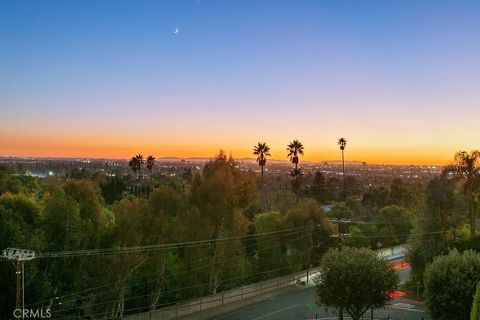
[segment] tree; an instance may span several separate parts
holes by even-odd
[[[392,206],[387,206],[381,209],[377,217],[379,221],[379,226],[382,228],[388,228],[393,229],[393,233],[397,235],[400,242],[403,243],[406,241],[410,232],[413,227],[413,222],[414,214],[408,210],[402,207],[395,205],[390,205]]]
[[[300,195],[300,190],[302,183],[302,179],[303,173],[301,169],[299,168],[295,168],[290,171],[290,175],[293,179],[291,181],[291,185],[293,190],[294,190],[296,197],[296,202],[298,203]]]
[[[470,314],[470,320],[479,320],[480,318],[480,286],[478,283],[477,285],[476,292],[474,297]]]
[[[345,172],[345,166],[344,155],[344,151],[346,147],[347,140],[345,138],[341,137],[338,141],[338,146],[339,144],[342,155],[342,168],[344,184],[344,197],[346,197],[347,193],[347,186]]]
[[[346,188],[345,198],[351,195],[354,195],[359,193],[359,184],[356,178],[352,176],[349,176],[345,178],[345,182]]]
[[[342,252],[337,249],[329,250],[322,259],[320,265],[320,272],[314,279],[319,300],[327,308],[344,309],[354,320],[358,320],[368,309],[384,307],[391,298],[389,294],[397,288],[399,281],[398,275],[388,262],[376,256],[372,250],[364,248],[345,248]]]
[[[43,238],[43,231],[41,211],[40,207],[33,198],[22,194],[16,194],[6,193],[0,196],[0,249],[3,250],[9,247],[26,248],[37,251],[42,251],[45,247],[45,242]],[[10,319],[15,306],[15,267],[13,263],[0,262],[0,318],[5,319]],[[34,261],[27,263],[28,271],[25,276],[26,297],[30,302],[31,299],[42,300],[52,294],[50,289],[44,272],[40,270],[38,261]]]
[[[363,228],[353,225],[348,227],[348,231],[350,236],[349,236],[342,240],[342,246],[344,245],[349,247],[366,248],[370,248],[371,246],[371,242],[369,238],[365,235],[366,233]],[[378,232],[378,229],[374,231]],[[371,232],[370,235],[372,234]]]
[[[257,237],[257,256],[258,258],[256,264],[258,265],[257,270],[260,272],[277,269],[286,264],[286,256],[284,248],[285,244],[282,240],[282,235],[280,234],[273,237]],[[279,212],[269,211],[271,212],[260,213],[255,219],[255,228],[257,233],[276,232],[286,228],[282,221],[282,216]],[[272,274],[278,276],[281,274]]]
[[[257,156],[256,160],[261,168],[261,185],[262,201],[262,205],[264,211],[266,206],[266,201],[264,191],[264,168],[266,164],[266,157],[270,156],[270,148],[264,141],[263,143],[259,142],[258,143],[253,149],[253,154]]]
[[[80,215],[80,205],[61,188],[57,188],[53,193],[46,195],[43,213],[44,218],[43,227],[45,234],[45,241],[48,245],[47,250],[53,252],[84,249],[88,248],[88,242],[87,238],[91,235],[92,230],[85,230],[83,221]],[[84,281],[82,281],[83,273],[78,271],[83,269],[78,260],[74,261],[71,259],[64,260],[60,259],[55,259],[48,262],[48,276],[52,285],[54,292],[59,295],[73,290],[83,289]]]
[[[370,213],[375,214],[382,208],[386,206],[389,193],[389,191],[386,187],[380,186],[370,187],[363,195],[362,202],[364,206]]]
[[[304,148],[302,143],[298,140],[294,139],[291,143],[288,144],[287,149],[287,153],[288,151],[287,157],[289,157],[291,162],[295,165],[295,170],[292,172],[294,172],[298,171],[299,155],[303,155],[304,153]]]
[[[394,179],[390,187],[390,191],[387,200],[387,205],[395,205],[409,209],[413,209],[417,206],[419,198],[417,193],[409,187],[400,179]]]
[[[327,200],[336,201],[341,199],[341,193],[342,186],[340,180],[335,177],[330,177],[327,181],[326,185],[327,191]]]
[[[150,183],[152,179],[152,177],[151,177],[154,166],[156,161],[154,156],[150,155],[149,155],[146,160],[145,162],[148,172],[149,170],[150,176]],[[155,186],[151,186],[152,191],[153,189],[153,187]],[[150,191],[150,185],[149,187],[149,193]]]
[[[230,236],[237,236],[245,234],[248,222],[244,211],[257,199],[256,177],[252,171],[243,171],[239,169],[237,164],[231,156],[228,160],[222,149],[216,157],[205,164],[201,175],[196,175],[192,186],[191,203],[198,208],[204,221],[204,232],[209,239],[215,239]],[[226,262],[218,263],[223,257],[227,251],[238,250],[238,243],[221,243],[214,241],[211,247],[211,254],[210,293],[215,293],[220,285],[222,276],[228,275],[228,272],[238,272],[242,261],[238,259],[229,259],[230,269]],[[198,225],[191,228],[199,228]]]
[[[140,246],[146,242],[146,230],[150,221],[145,213],[148,212],[148,204],[145,199],[132,197],[123,199],[112,206],[112,210],[115,215],[115,225],[110,235],[116,247],[127,247]],[[110,277],[110,282],[113,282],[113,289],[109,291],[108,295],[101,297],[110,303],[102,304],[102,308],[107,308],[109,313],[107,317],[113,319],[122,318],[125,307],[125,297],[127,285],[126,281],[133,275],[135,271],[143,265],[147,261],[148,257],[147,253],[139,251],[126,254],[111,255],[105,258],[108,262],[104,271],[104,278]]]
[[[304,148],[302,143],[298,140],[294,139],[292,142],[287,145],[287,152],[288,152],[287,156],[295,167],[290,171],[290,175],[294,178],[291,183],[294,190],[296,194],[297,201],[298,203],[301,184],[301,177],[303,174],[302,170],[298,168],[299,159],[299,155],[304,155]]]
[[[342,203],[337,203],[331,210],[328,214],[329,218],[344,219],[351,219],[353,215],[353,214],[352,210],[348,207],[346,206],[344,202],[340,202]]]
[[[141,170],[144,166],[145,165],[145,161],[143,155],[139,154],[133,157],[132,157],[128,164],[136,176],[137,181],[138,180],[141,174]]]
[[[88,246],[95,247],[99,242],[102,228],[106,225],[107,220],[104,214],[103,206],[104,202],[101,196],[99,187],[90,180],[82,179],[83,180],[69,179],[63,186],[64,191],[68,197],[78,203],[80,211],[80,217],[84,225],[83,230],[88,240]]]
[[[469,198],[469,206],[470,226],[471,234],[475,234],[475,218],[474,195],[475,190],[479,188],[480,184],[480,151],[474,149],[470,154],[465,151],[460,151],[455,154],[454,159],[455,163],[445,168],[445,174],[453,174],[457,178],[465,181],[463,188],[464,192]]]
[[[182,240],[178,235],[178,226],[175,222],[178,215],[179,215],[187,209],[187,202],[184,193],[178,192],[171,187],[165,186],[161,186],[150,193],[147,204],[146,211],[142,213],[145,224],[144,231],[145,234],[143,243],[148,244],[157,244],[177,242]],[[149,281],[147,285],[148,291],[153,293],[149,295],[149,305],[153,310],[159,301],[161,292],[166,284],[164,277],[169,262],[171,262],[171,258],[167,251],[160,251],[150,253],[148,260],[143,268],[151,272],[157,272],[156,277]]]
[[[425,201],[416,220],[414,231],[417,235],[413,236],[409,244],[410,248],[407,255],[412,267],[412,277],[417,282],[422,283],[425,269],[428,264],[433,261],[434,257],[447,252],[448,247],[453,245],[456,237],[456,230],[462,223],[464,218],[463,213],[466,209],[466,205],[463,198],[456,194],[454,181],[446,179],[442,177],[438,177],[431,180],[426,189]]]
[[[154,157],[151,155],[149,155],[146,160],[146,166],[148,170],[150,173],[151,174],[153,169],[155,165],[155,157]]]
[[[285,214],[289,209],[295,206],[296,202],[296,195],[291,190],[287,189],[277,189],[269,194],[269,200],[270,206],[273,211],[277,211],[281,213],[281,214]]]
[[[326,223],[325,214],[322,208],[318,206],[317,202],[313,199],[309,198],[303,198],[296,206],[288,210],[283,219],[284,225],[288,228],[301,228],[302,232],[296,234],[290,238],[287,243],[290,250],[290,263],[297,265],[303,262],[303,268],[309,267],[314,261],[318,261],[323,253],[328,249],[333,242],[331,235],[333,232],[331,225]]]
[[[426,306],[433,319],[438,320],[448,320],[452,319],[465,320],[469,320],[472,304],[472,297],[474,296],[477,284],[480,280],[480,255],[474,251],[470,250],[460,253],[456,250],[452,250],[446,255],[437,257],[426,269],[424,282],[425,288],[425,296]]]
[[[316,171],[315,175],[314,175],[312,184],[309,189],[309,194],[315,198],[319,203],[324,203],[327,197],[326,182],[324,176],[320,171]]]

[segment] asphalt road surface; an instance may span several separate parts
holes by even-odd
[[[250,305],[245,307],[212,319],[219,320],[292,320],[297,319],[308,320],[319,319],[328,320],[326,319],[334,320],[339,318],[333,309],[329,312],[325,311],[323,307],[319,307],[315,302],[317,298],[314,287],[307,288],[295,291]],[[399,298],[392,301],[391,305],[383,309],[375,310],[373,314],[373,319],[387,319],[388,315],[393,320],[414,320],[429,319],[423,310],[423,306],[419,303],[404,299]],[[369,311],[364,315],[364,320],[371,319],[371,315]],[[346,314],[344,314],[344,319],[352,319]]]
[[[316,304],[317,298],[314,286],[290,292],[256,303],[241,308],[218,317],[213,318],[210,320],[315,320],[333,320],[338,319],[335,309],[327,311]],[[393,299],[388,306],[382,309],[373,310],[373,319],[380,320],[388,319],[395,320],[428,320],[430,319],[424,311],[424,307],[422,303],[400,297]],[[399,270],[400,281],[402,282],[409,278],[409,268]],[[367,320],[371,319],[371,312],[367,311],[364,315],[363,319]],[[344,314],[344,320],[351,319],[346,312]]]

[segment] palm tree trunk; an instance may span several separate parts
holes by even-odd
[[[346,199],[347,193],[346,178],[345,173],[345,169],[344,154],[344,150],[342,150],[342,165],[344,185],[344,199]]]
[[[265,212],[265,202],[264,185],[264,167],[262,164],[261,169],[261,187],[262,203],[262,208]]]

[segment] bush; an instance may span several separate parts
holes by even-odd
[[[452,250],[446,255],[435,258],[433,262],[427,266],[424,278],[426,306],[433,319],[446,320],[454,319],[465,320],[470,319],[472,303],[472,298],[475,292],[477,283],[480,281],[480,254],[470,250],[460,253],[456,250]]]

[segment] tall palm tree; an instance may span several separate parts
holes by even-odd
[[[469,153],[465,151],[460,151],[455,154],[454,159],[454,163],[444,169],[445,173],[453,174],[456,178],[465,180],[463,188],[464,193],[469,196],[470,229],[472,234],[474,234],[476,228],[475,223],[475,213],[474,202],[475,190],[480,187],[480,151],[474,150]]]
[[[290,143],[287,145],[287,149],[286,149],[288,153],[287,156],[290,160],[295,166],[295,171],[299,170],[298,169],[299,155],[303,155],[304,153],[304,148],[301,142],[295,139]]]
[[[299,195],[301,183],[301,176],[303,175],[302,170],[298,168],[299,159],[299,155],[304,155],[304,148],[302,143],[298,140],[294,139],[292,142],[287,145],[287,153],[288,151],[287,157],[289,157],[291,162],[296,166],[291,170],[290,174],[293,178],[292,182],[292,186],[295,191],[297,204],[299,200]]]
[[[131,169],[134,173],[135,177],[137,177],[137,170],[138,166],[137,163],[137,159],[135,156],[131,158],[128,164]],[[133,189],[133,193],[136,194],[136,184],[135,184]]]
[[[269,150],[270,152],[270,147],[264,142],[262,143],[258,142],[256,146],[254,146],[253,150],[253,154],[257,156],[256,160],[261,168],[261,184],[262,202],[262,206],[264,210],[266,205],[264,190],[264,168],[266,164],[266,157],[270,156]]]
[[[344,155],[344,151],[346,147],[347,140],[345,138],[341,137],[338,141],[338,146],[339,144],[342,155],[342,167],[343,173],[344,191],[344,197],[346,197],[347,193],[346,177],[345,172],[345,166]]]
[[[135,156],[137,169],[139,173],[140,176],[141,174],[141,169],[144,167],[145,163],[144,156],[140,154],[138,154]]]
[[[146,159],[146,166],[147,168],[151,175],[153,169],[155,165],[155,157],[154,157],[151,155],[149,155]]]
[[[149,187],[149,191],[154,191],[153,190],[153,187],[151,181],[152,183],[152,178],[151,176],[153,169],[155,165],[155,157],[154,157],[151,155],[149,155],[146,159],[146,166],[150,174],[149,180],[150,179]],[[151,186],[151,190],[150,189]]]
[[[132,157],[128,164],[129,166],[136,175],[137,180],[138,182],[139,177],[141,174],[141,170],[144,165],[145,165],[145,161],[143,155],[139,154],[133,157]],[[138,175],[137,173],[138,171]]]
[[[347,193],[346,178],[345,173],[345,169],[344,152],[346,145],[347,141],[345,138],[341,137],[337,142],[340,147],[340,148],[342,155],[342,169],[343,173],[344,191],[344,200],[346,199]],[[343,320],[343,310],[344,309],[340,308],[339,313],[339,319]],[[341,240],[340,237],[339,240]]]

